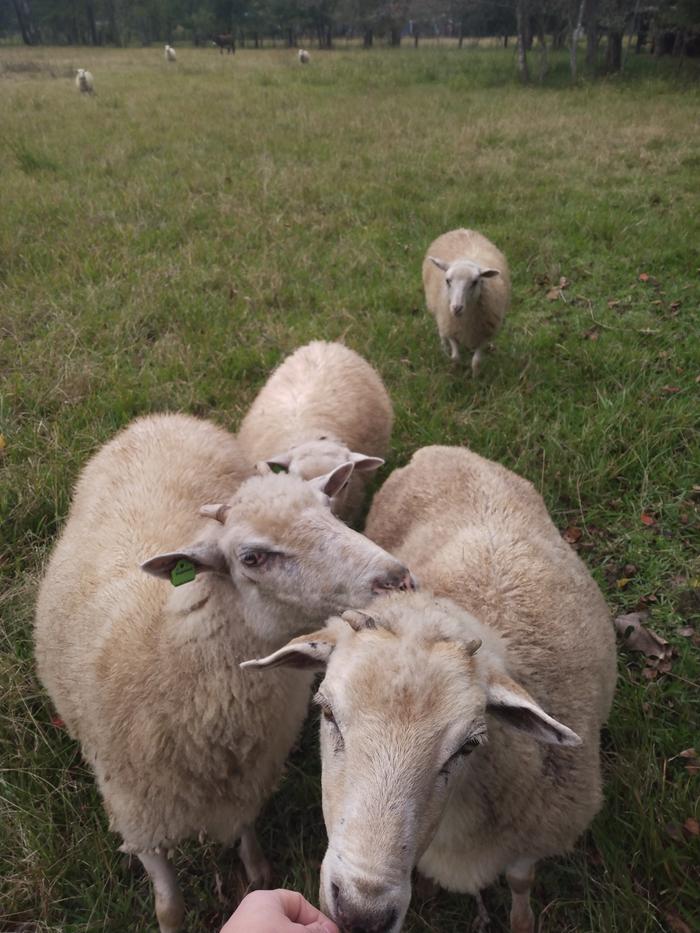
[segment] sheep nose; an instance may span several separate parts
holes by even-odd
[[[462,313],[463,309],[463,305],[452,305],[451,308],[452,311],[455,316],[458,316]]]
[[[387,590],[414,591],[416,588],[416,582],[409,570],[403,568],[398,572],[386,573],[374,579],[371,590],[375,593],[380,593]]]
[[[331,884],[335,905],[335,917],[343,933],[386,933],[392,929],[398,917],[398,910],[394,907],[390,907],[370,909],[362,909],[350,903],[336,885]]]

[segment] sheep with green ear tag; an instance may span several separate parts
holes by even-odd
[[[80,475],[66,524],[47,567],[38,598],[34,640],[39,674],[59,713],[93,769],[113,829],[122,836],[122,850],[137,854],[154,882],[156,911],[161,933],[174,933],[183,926],[184,904],[175,873],[166,855],[180,840],[204,834],[226,845],[241,839],[240,853],[251,884],[269,881],[269,868],[252,829],[257,815],[276,785],[307,711],[310,677],[281,670],[264,683],[239,670],[239,661],[273,651],[293,635],[313,629],[331,613],[365,605],[378,593],[414,585],[403,564],[332,516],[330,501],[354,470],[351,461],[310,482],[288,475],[251,475],[235,437],[209,422],[182,415],[154,415],[137,420],[95,454]]]

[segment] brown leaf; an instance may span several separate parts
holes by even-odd
[[[696,836],[700,835],[700,823],[696,818],[690,817],[684,821],[683,826],[683,830],[688,834],[692,836]]]
[[[680,387],[671,385],[665,385],[661,387],[661,392],[668,394],[674,394],[680,391]]]
[[[685,758],[696,758],[697,754],[696,750],[693,746],[689,748],[681,751],[678,755],[678,757]]]
[[[652,526],[656,524],[656,520],[652,516],[645,512],[642,512],[640,518],[641,522],[647,526]]]
[[[561,276],[559,280],[559,285],[560,289],[564,289],[568,287],[570,285],[570,281],[564,276]]]
[[[678,629],[678,636],[685,638],[691,638],[695,633],[695,629],[691,626],[684,626]]]
[[[676,910],[666,911],[665,918],[669,928],[674,933],[692,933],[691,929],[680,916]]]
[[[644,272],[639,275],[639,281],[643,282],[647,282],[650,278],[649,274]]]
[[[558,286],[556,286],[550,289],[549,289],[545,296],[547,300],[552,301],[558,300],[561,296],[563,290]]]
[[[580,528],[573,526],[568,526],[562,534],[563,539],[570,544],[575,544],[582,538],[582,531]]]
[[[648,613],[642,612],[635,612],[618,616],[615,620],[616,631],[623,637],[623,646],[642,653],[648,658],[657,658],[663,661],[670,659],[672,655],[672,648],[665,639],[643,626],[642,621],[648,617]],[[643,676],[648,676],[644,671]]]
[[[583,336],[585,340],[586,339],[593,341],[598,341],[600,334],[600,329],[595,326],[584,332]]]
[[[619,306],[621,302],[620,301],[620,300],[615,299],[611,299],[607,301],[607,304],[608,308],[613,309]]]

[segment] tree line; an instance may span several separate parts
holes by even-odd
[[[657,0],[652,6],[639,0],[13,0],[0,6],[0,33],[5,39],[18,35],[26,45],[47,44],[125,45],[158,42],[191,42],[201,45],[220,33],[231,34],[239,45],[263,46],[266,42],[283,43],[291,47],[313,38],[321,48],[330,48],[340,39],[356,39],[368,48],[381,41],[396,47],[404,41],[418,45],[422,37],[454,38],[461,47],[466,38],[498,36],[505,45],[515,36],[519,74],[525,82],[536,76],[543,80],[548,68],[550,50],[568,48],[572,77],[576,79],[582,54],[588,69],[621,70],[626,54],[649,51],[656,55],[700,55],[700,0]]]

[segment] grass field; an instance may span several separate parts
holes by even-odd
[[[545,87],[518,87],[511,50],[422,49],[316,52],[306,69],[288,51],[240,51],[234,59],[183,47],[175,67],[162,61],[162,50],[4,49],[0,51],[0,506],[2,516],[0,626],[0,931],[154,931],[150,887],[109,833],[93,781],[75,746],[57,724],[32,668],[31,623],[37,578],[69,504],[72,483],[89,454],[132,418],[147,411],[184,410],[234,428],[272,367],[289,351],[312,338],[343,339],[377,365],[393,398],[397,415],[391,467],[404,463],[415,448],[432,443],[465,444],[530,478],[542,492],[559,528],[568,528],[616,614],[646,605],[652,627],[675,647],[670,672],[657,673],[623,650],[615,708],[603,740],[607,804],[573,855],[540,866],[534,897],[543,932],[678,933],[700,930],[699,774],[679,752],[700,744],[700,567],[698,563],[700,314],[700,86],[690,66],[631,59],[626,77],[568,88],[562,59]],[[513,272],[514,308],[478,383],[448,365],[423,306],[419,264],[435,235],[463,224],[481,229],[506,252]],[[314,723],[309,723],[283,785],[261,819],[261,836],[281,882],[314,898],[324,846]],[[188,908],[187,931],[215,931],[244,887],[237,858],[191,844],[177,858]],[[406,931],[448,933],[467,930],[475,909],[468,897],[442,895],[411,910]],[[505,884],[486,892],[495,932],[508,929]],[[81,99],[72,82],[78,65],[94,72],[97,96]]]

